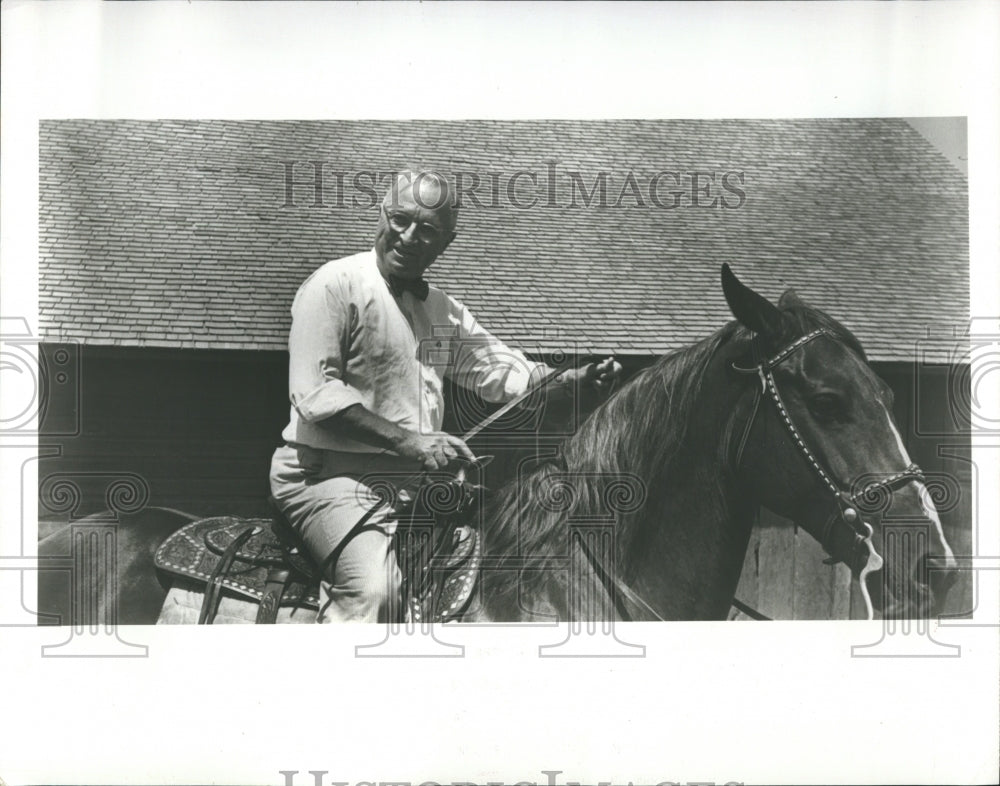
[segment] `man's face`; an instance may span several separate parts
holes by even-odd
[[[454,237],[453,216],[439,187],[433,180],[423,179],[416,182],[416,190],[409,182],[399,181],[395,194],[390,193],[383,202],[376,235],[375,246],[379,269],[383,275],[407,279],[418,279],[445,249]]]

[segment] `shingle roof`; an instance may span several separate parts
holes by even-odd
[[[888,119],[750,121],[145,121],[53,120],[40,123],[40,313],[44,337],[99,344],[280,350],[286,344],[291,299],[302,280],[322,262],[371,247],[377,214],[368,172],[388,173],[412,162],[480,178],[478,203],[464,198],[458,238],[427,276],[464,302],[500,337],[525,347],[630,354],[662,353],[706,335],[729,319],[718,281],[720,263],[728,261],[743,280],[774,300],[788,285],[854,330],[875,360],[908,360],[929,322],[962,325],[968,318],[967,180],[903,120]],[[715,173],[703,203],[718,197],[736,208],[693,206],[694,171]],[[572,172],[588,190],[606,172],[607,207],[585,206]],[[535,172],[515,179],[514,200],[538,199],[533,209],[516,209],[506,190],[515,172]],[[315,164],[322,161],[324,205],[315,206]],[[286,162],[295,161],[291,203],[287,198]],[[658,191],[659,207],[650,200],[649,183],[662,170]],[[630,171],[639,190],[638,200],[627,179]]]

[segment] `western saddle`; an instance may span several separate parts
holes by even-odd
[[[322,567],[309,557],[298,535],[271,499],[271,518],[212,517],[192,522],[168,537],[155,552],[155,567],[169,574],[183,577],[205,588],[198,624],[212,624],[224,592],[259,604],[256,619],[257,624],[274,624],[280,606],[320,610],[320,576],[331,574],[342,548],[361,530],[368,516],[359,521]],[[399,621],[444,622],[456,619],[468,608],[475,586],[482,554],[481,533],[472,525],[486,489],[468,481],[464,467],[448,483],[422,487],[414,496],[402,492],[378,505],[391,504],[398,524],[394,543],[403,580]],[[429,514],[425,491],[437,498],[448,498],[452,503]],[[485,466],[491,456],[477,460],[477,467]]]

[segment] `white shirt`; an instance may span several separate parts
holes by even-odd
[[[424,302],[407,290],[397,299],[378,270],[375,250],[326,263],[312,274],[297,291],[292,307],[292,325],[289,338],[291,419],[282,434],[286,442],[337,451],[380,452],[379,448],[339,435],[330,427],[315,424],[356,403],[405,429],[427,433],[440,431],[444,413],[443,377],[447,377],[494,403],[514,398],[551,370],[546,365],[530,361],[519,351],[509,348],[483,328],[464,305],[432,285]]]

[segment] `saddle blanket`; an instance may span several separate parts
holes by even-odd
[[[204,586],[178,578],[172,584],[162,607],[157,624],[197,624],[204,598]],[[213,619],[213,624],[254,624],[260,604],[223,593],[216,614]],[[276,623],[314,623],[318,620],[316,610],[304,607],[298,608],[283,606],[278,609]]]

